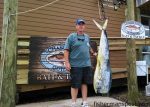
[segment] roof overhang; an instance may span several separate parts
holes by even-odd
[[[150,0],[146,0],[148,1],[144,0],[141,0],[143,1],[147,1],[146,2],[139,6],[141,14],[147,15],[150,16]]]
[[[136,7],[139,7],[148,3],[149,1],[150,3],[150,0],[136,0]]]

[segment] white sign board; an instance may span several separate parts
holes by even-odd
[[[127,21],[123,23],[121,27],[121,37],[124,38],[132,38],[141,39],[145,39],[145,31],[144,27],[141,23],[134,21]]]
[[[137,76],[146,76],[148,72],[148,67],[146,63],[146,61],[136,61],[136,68]]]

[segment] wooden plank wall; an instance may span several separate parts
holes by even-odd
[[[125,70],[126,72],[126,54],[125,56],[126,51],[125,44],[126,44],[125,39],[117,38],[109,38],[110,46],[110,58],[111,66],[113,73],[113,79],[121,78],[125,78],[127,76]],[[17,64],[17,84],[28,84],[28,80],[29,64],[29,42],[30,44],[29,39],[31,38],[27,37],[21,38],[19,36],[18,43],[18,47]],[[140,46],[145,45],[150,45],[150,37],[149,39],[143,40],[136,40],[137,48],[136,46],[137,50]],[[99,40],[94,38],[92,40],[97,42],[97,44]],[[1,39],[0,37],[0,41],[1,43]]]
[[[25,37],[27,38],[19,38],[18,40],[18,44],[17,59],[17,79],[16,83],[19,84],[28,84],[28,79],[29,65],[29,56],[30,50],[29,52],[29,47],[30,41],[29,43],[29,38]]]
[[[100,32],[97,28],[92,21],[92,18],[97,19],[95,20],[99,21],[99,17],[98,10],[97,0],[61,0],[51,6],[50,6],[40,9],[36,11],[24,14],[18,15],[18,32],[19,38],[18,47],[17,72],[17,84],[28,84],[28,80],[29,52],[29,40],[30,36],[34,36],[55,37],[67,37],[69,33],[75,31],[75,19],[80,17],[85,19],[87,24],[87,33],[93,38],[98,37],[100,36]],[[110,44],[110,59],[111,65],[113,72],[113,79],[126,77],[126,73],[117,73],[115,72],[125,71],[126,69],[126,56],[125,43],[125,39],[113,38],[109,38]],[[125,7],[121,7],[118,11],[114,11],[113,8],[108,7],[104,10],[106,10],[106,14],[109,18],[109,23],[107,28],[108,36],[109,37],[120,37],[120,29],[121,23],[125,21],[124,11]],[[44,5],[53,1],[54,0],[19,0],[19,6],[18,10],[19,12],[28,10],[39,7],[39,6]],[[0,0],[0,28],[2,30],[3,8],[3,1],[5,0]],[[143,41],[139,41],[135,44],[143,45],[141,44],[145,45],[145,43],[150,45],[149,39],[148,38],[147,42]],[[29,85],[24,85],[24,89],[25,88],[30,91],[32,87],[28,88],[27,86],[31,86]],[[56,84],[51,84],[50,87],[56,87]],[[2,32],[3,31],[0,30],[0,37]],[[97,39],[92,39],[95,40],[99,40]],[[38,89],[37,87],[34,89]],[[39,86],[39,83],[38,85],[35,86]]]
[[[18,35],[23,36],[39,36],[58,37],[64,37],[68,36],[68,34],[74,31],[75,31],[75,19],[79,18],[80,17],[85,19],[87,24],[87,33],[92,37],[99,37],[100,33],[100,32],[97,28],[92,21],[92,18],[97,19],[95,20],[99,21],[98,7],[97,0],[61,0],[50,6],[45,7],[35,11],[23,14],[18,15]],[[125,20],[124,11],[124,6],[117,10],[119,11],[114,11],[113,8],[108,7],[104,10],[106,10],[106,14],[109,18],[109,23],[107,28],[109,37],[120,37],[120,29],[121,23]],[[55,0],[19,0],[18,3],[19,6],[18,11],[20,12],[32,9],[44,5],[53,1]],[[0,3],[0,19],[2,22],[2,11],[3,3],[2,5],[3,0],[1,0]],[[0,23],[0,30],[2,25],[1,23]]]
[[[92,17],[93,18],[100,22],[99,20],[98,7],[97,0],[61,0],[51,6],[48,6],[44,8],[29,13],[23,14],[18,15],[18,33],[20,40],[19,38],[18,47],[18,59],[17,63],[18,65],[18,69],[17,84],[28,84],[28,70],[29,48],[28,50],[29,42],[29,37],[32,36],[56,37],[67,37],[69,33],[75,31],[75,19],[79,18],[80,17],[85,19],[86,20],[87,28],[87,32],[92,38],[99,37],[100,37],[100,32],[97,28],[92,21]],[[113,8],[108,7],[104,10],[106,10],[106,14],[109,18],[109,22],[107,30],[108,34],[108,37],[120,37],[120,29],[121,23],[125,20],[124,11],[124,6],[117,10],[119,11],[114,11]],[[126,65],[125,48],[121,47],[121,48],[117,47],[120,45],[117,44],[112,46],[115,46],[110,48],[112,48],[110,53],[111,59],[111,67],[116,68],[126,68]],[[53,1],[54,0],[19,0],[18,3],[19,6],[18,11],[20,12],[32,9],[44,5]],[[0,29],[2,28],[3,6],[3,0],[0,0]],[[114,39],[113,43],[115,44],[116,40],[118,40],[119,44],[122,44],[123,41],[120,41],[117,39]],[[1,34],[1,29],[0,31],[0,36]]]

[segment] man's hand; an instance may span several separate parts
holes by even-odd
[[[95,56],[97,56],[97,53],[95,52],[92,54]]]
[[[69,62],[67,61],[65,61],[65,64],[66,70],[70,72],[71,67]]]
[[[90,50],[90,52],[93,56],[97,56],[97,53],[93,51],[92,47]]]

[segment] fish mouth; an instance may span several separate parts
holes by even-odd
[[[97,89],[97,93],[101,93],[101,88],[97,88],[96,91]]]
[[[96,88],[95,92],[97,93],[101,93],[101,81],[99,79],[96,83]]]

